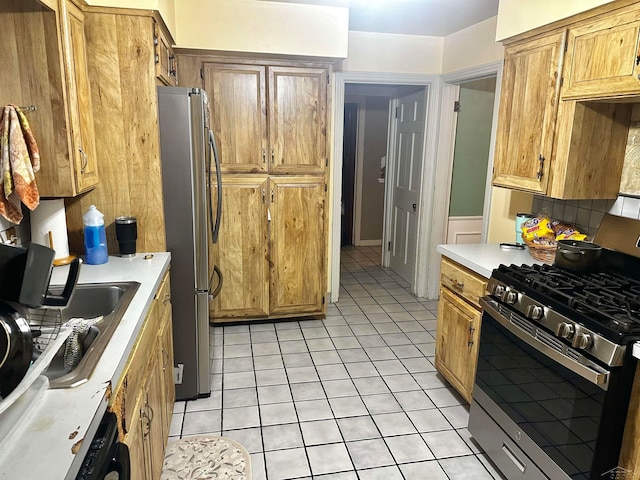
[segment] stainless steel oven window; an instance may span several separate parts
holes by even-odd
[[[617,368],[607,373],[607,390],[562,365],[510,332],[490,315],[486,311],[483,315],[476,385],[572,479],[599,478],[601,474],[617,466],[625,415],[628,404],[628,382]],[[605,371],[603,367],[593,372],[600,375]],[[621,400],[626,395],[627,401]]]

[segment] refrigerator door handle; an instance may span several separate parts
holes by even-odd
[[[217,243],[220,228],[222,201],[222,183],[220,167],[220,162],[215,138],[212,130],[209,130],[209,145],[212,150],[215,163],[217,186],[217,200],[216,217],[214,223],[213,216],[213,212],[211,191],[210,187],[208,190],[209,192],[209,218],[213,244]],[[209,171],[209,187],[211,184],[211,156],[210,154],[209,159],[208,173]]]

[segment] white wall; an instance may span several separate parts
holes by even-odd
[[[443,47],[442,73],[449,73],[482,65],[502,60],[504,53],[504,49],[502,45],[495,40],[496,31],[497,17],[493,17],[450,35],[444,38]]]
[[[496,39],[501,40],[550,23],[613,1],[614,0],[500,0],[497,19]]]
[[[421,74],[437,74],[441,72],[443,45],[443,38],[413,35],[386,34],[369,32],[349,31],[348,39],[349,43],[347,59],[342,62],[341,66],[336,65],[336,71],[400,73]]]
[[[326,57],[345,58],[347,54],[348,28],[348,8],[251,0],[179,0],[176,4],[176,23],[177,35],[176,42],[178,47],[254,53],[296,55],[311,57]]]

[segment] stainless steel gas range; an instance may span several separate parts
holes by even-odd
[[[478,364],[468,429],[508,479],[541,479],[564,480],[618,478],[622,470],[618,465],[626,415],[637,362],[631,354],[633,342],[640,339],[640,259],[605,249],[596,271],[576,273],[546,265],[501,266],[493,272],[487,288],[488,295],[481,299],[483,311]]]

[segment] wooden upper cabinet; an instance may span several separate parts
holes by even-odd
[[[632,94],[640,94],[640,65],[640,47],[639,43],[640,21],[640,11],[635,7],[631,9],[627,8],[615,15],[608,15],[586,24],[569,29],[567,43],[567,47],[562,98],[593,98]]]
[[[327,70],[320,68],[278,67],[272,66],[268,68],[269,82],[269,128],[272,164],[270,171],[277,174],[294,173],[323,174],[327,162],[326,145],[326,106]]]
[[[213,130],[216,138],[221,159],[221,169],[223,173],[253,173],[322,175],[325,171],[327,162],[326,120],[328,72],[326,68],[286,66],[268,66],[250,63],[242,64],[205,62],[203,68],[205,90],[211,96]]]
[[[156,75],[161,84],[172,86],[177,85],[177,60],[172,48],[172,41],[170,37],[157,22],[154,21],[154,39],[155,53]]]
[[[87,69],[83,13],[77,5],[69,0],[47,2],[46,6],[35,0],[7,0],[0,3],[0,42],[4,45],[2,67],[0,71],[0,105],[15,104],[21,106],[35,106],[38,110],[28,112],[27,117],[40,151],[41,167],[35,177],[41,197],[71,197],[88,190],[97,184],[97,176],[93,117]]]
[[[297,313],[302,314],[322,313],[324,298],[323,294],[326,290],[325,255],[324,251],[326,240],[324,215],[325,181],[324,177],[303,177],[297,176],[277,177],[273,176],[269,178],[270,242],[270,262],[271,268],[269,292],[270,296],[270,311],[272,315]]]
[[[65,27],[64,47],[67,77],[71,126],[72,160],[75,166],[75,181],[76,193],[81,193],[95,186],[98,180],[95,138],[90,85],[88,74],[86,45],[84,33],[84,16],[81,10],[68,0],[62,4],[63,6]]]
[[[556,116],[558,108],[560,81],[560,72],[564,49],[565,31],[534,39],[506,47],[500,101],[493,183],[496,186],[519,189],[545,195],[547,190]]]
[[[212,114],[212,127],[217,143],[222,172],[249,173],[266,173],[268,169],[268,153],[265,66],[213,63],[204,63],[205,89],[209,95]]]

